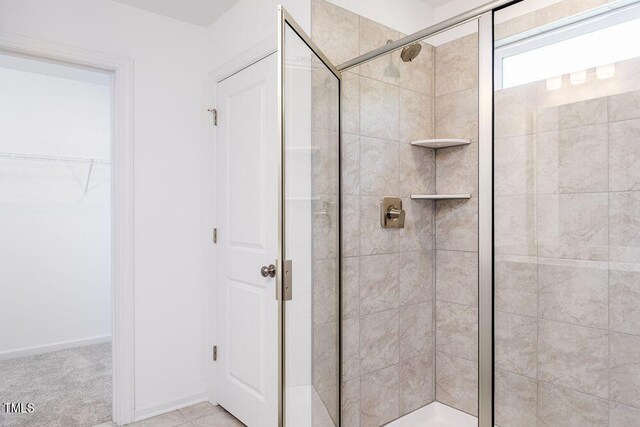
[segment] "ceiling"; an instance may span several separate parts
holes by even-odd
[[[202,26],[208,26],[240,0],[114,0],[114,1],[155,13]]]
[[[423,2],[428,4],[431,7],[435,8],[443,5],[447,3],[452,0],[422,0]]]

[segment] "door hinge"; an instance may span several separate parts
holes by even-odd
[[[206,110],[211,113],[212,113],[213,119],[213,123],[216,127],[218,124],[218,114],[217,109],[211,108]]]
[[[218,233],[217,228],[213,228],[212,239],[214,244],[217,244],[218,237]]]
[[[213,361],[217,361],[217,346],[213,346],[212,357],[213,357]]]

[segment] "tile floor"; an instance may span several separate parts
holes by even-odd
[[[172,427],[183,426],[206,427],[243,427],[244,425],[220,406],[215,406],[207,402],[203,402],[195,405],[177,410],[155,417],[136,422],[128,425],[134,427]],[[112,427],[116,424],[109,422],[93,427]]]

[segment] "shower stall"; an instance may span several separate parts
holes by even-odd
[[[595,0],[496,1],[408,36],[325,0],[313,0],[311,34],[307,36],[282,7],[280,11],[279,53],[281,170],[279,290],[281,333],[280,422],[290,426],[608,426],[640,426],[640,46],[640,2]]]

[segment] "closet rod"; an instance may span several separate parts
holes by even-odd
[[[111,161],[102,159],[92,159],[72,157],[58,156],[37,155],[5,152],[0,152],[0,159],[26,160],[39,161],[59,162],[72,163],[86,163],[94,165],[98,164],[105,165],[109,165]]]

